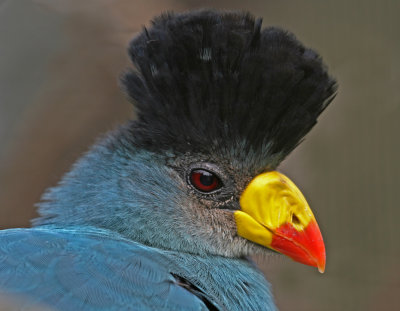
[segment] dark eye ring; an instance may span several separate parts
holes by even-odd
[[[195,169],[191,171],[190,176],[190,183],[198,190],[202,192],[207,193],[213,191],[221,187],[221,182],[217,175],[209,171],[202,169]]]

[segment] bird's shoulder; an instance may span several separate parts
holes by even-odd
[[[172,274],[169,267],[171,263],[162,251],[127,240],[116,234],[104,230],[83,228],[64,229],[46,228],[33,228],[29,229],[14,229],[0,231],[0,295],[15,294],[23,297],[27,307],[49,305],[61,310],[209,310],[202,297],[194,294],[182,284],[182,280]]]

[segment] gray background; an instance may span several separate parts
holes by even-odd
[[[60,177],[99,135],[132,116],[132,110],[118,86],[118,77],[129,64],[125,48],[134,34],[154,16],[165,10],[183,11],[194,8],[209,7],[232,9],[244,9],[264,18],[264,25],[277,25],[294,32],[301,41],[319,51],[340,85],[338,96],[322,116],[303,144],[282,164],[281,169],[300,186],[314,210],[326,242],[327,250],[327,270],[322,276],[315,269],[295,263],[281,256],[270,258],[255,258],[272,284],[278,306],[283,310],[400,310],[400,271],[399,266],[400,236],[398,196],[400,115],[400,46],[399,25],[400,1],[350,1],[342,0],[284,1],[255,1],[85,0],[36,0],[0,0],[0,228],[28,226],[30,218],[36,216],[34,205],[45,188],[55,184]]]

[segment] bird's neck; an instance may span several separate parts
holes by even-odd
[[[40,217],[33,221],[33,226],[52,225],[60,227],[83,226],[91,226],[116,232],[134,241],[162,249],[172,249],[194,253],[206,252],[206,248],[192,241],[190,235],[182,233],[182,226],[176,226],[177,218],[181,214],[177,209],[179,201],[178,185],[171,184],[171,179],[166,178],[172,173],[165,164],[166,156],[142,150],[133,148],[131,143],[122,137],[116,137],[106,138],[97,144],[73,166],[56,187],[50,189],[42,196],[42,202],[38,204]],[[178,215],[175,217],[166,217],[166,215]]]

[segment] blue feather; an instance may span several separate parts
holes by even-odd
[[[87,227],[78,227],[66,229],[59,229],[50,226],[38,228],[2,230],[0,237],[0,295],[19,294],[24,298],[25,307],[48,305],[63,310],[209,310],[204,301],[180,285],[176,276],[184,278],[200,289],[217,310],[275,310],[268,285],[259,271],[245,259],[233,259],[216,256],[199,256],[157,249],[134,242],[110,231]]]

